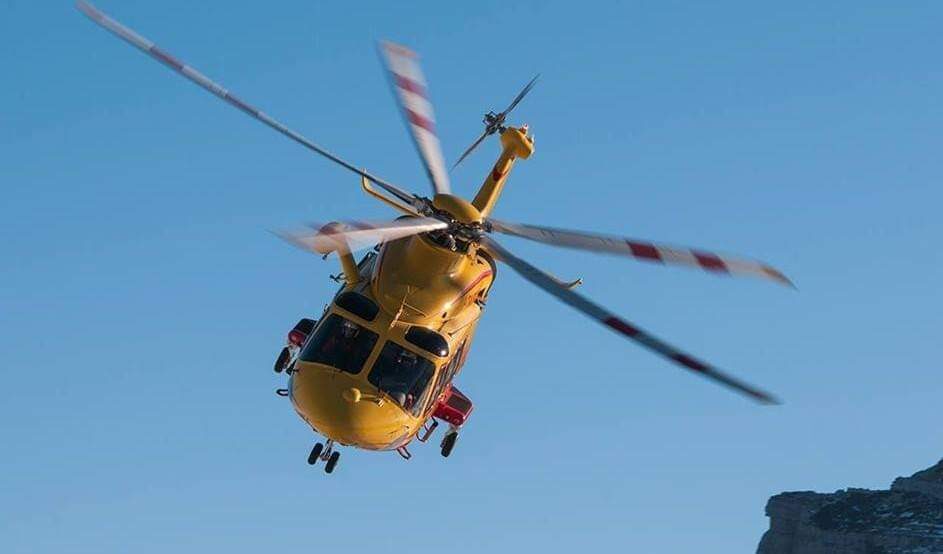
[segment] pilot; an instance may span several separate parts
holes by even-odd
[[[398,390],[395,395],[397,402],[405,408],[408,409],[412,408],[415,401],[414,395],[410,391],[410,385],[407,381],[415,379],[418,361],[418,356],[412,352],[404,349],[398,354],[396,362],[398,380],[397,385]]]
[[[359,329],[357,325],[345,319],[341,323],[340,328],[337,333],[333,334],[324,344],[321,352],[334,361],[331,365],[340,369],[351,369],[346,367],[350,362],[356,346],[356,338],[359,333]]]
[[[358,333],[358,329],[357,325],[345,319],[343,319],[341,327],[341,333],[344,338],[349,342],[355,338]]]

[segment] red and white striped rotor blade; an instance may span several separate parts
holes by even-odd
[[[505,263],[527,280],[579,311],[652,351],[698,374],[748,396],[763,404],[778,404],[777,400],[768,393],[745,383],[655,337],[647,332],[629,323],[597,304],[559,283],[555,278],[512,254],[495,241],[487,237],[483,237],[482,242],[490,253]]]
[[[338,249],[354,251],[370,247],[377,244],[427,232],[447,228],[446,223],[434,218],[419,217],[399,219],[394,221],[371,222],[359,221],[336,222],[325,224],[311,224],[308,229],[297,231],[277,231],[275,234],[298,248],[320,254],[326,254]]]
[[[97,24],[104,28],[209,92],[303,146],[351,171],[364,177],[382,188],[392,195],[418,209],[422,206],[417,197],[374,175],[359,168],[335,155],[251,105],[241,100],[225,88],[166,52],[144,37],[105,14],[89,3],[82,0],[78,0],[76,7]]]
[[[390,84],[416,148],[433,187],[435,193],[451,193],[450,180],[435,127],[435,117],[426,82],[419,63],[418,55],[407,48],[400,45],[384,41],[379,44],[382,59],[389,73]]]
[[[707,251],[600,234],[531,225],[512,223],[489,219],[491,226],[494,231],[551,245],[587,251],[608,253],[631,257],[638,260],[664,264],[694,267],[719,275],[748,275],[771,280],[792,287],[793,283],[780,271],[762,262],[713,253]]]

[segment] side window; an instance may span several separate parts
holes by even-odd
[[[416,326],[412,326],[405,335],[405,339],[412,344],[438,357],[446,357],[449,353],[449,348],[448,343],[444,337],[432,330]]]
[[[448,381],[452,380],[464,363],[466,355],[465,346],[466,342],[463,342],[450,362],[449,367]]]
[[[431,397],[431,401],[436,401],[464,363],[465,353],[465,341],[459,347],[455,354],[447,364],[441,368],[436,383],[435,388]]]

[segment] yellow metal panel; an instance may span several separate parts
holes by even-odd
[[[501,139],[503,149],[501,155],[479,190],[472,203],[480,212],[482,216],[487,217],[492,211],[502,191],[509,173],[517,158],[526,159],[533,153],[534,147],[532,138],[528,136],[526,127],[518,128],[509,127],[502,132]]]

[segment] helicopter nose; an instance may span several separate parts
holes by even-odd
[[[342,444],[353,445],[370,449],[385,449],[391,447],[412,429],[412,425],[405,413],[392,402],[381,397],[364,378],[313,364],[304,364],[292,378],[292,399],[298,414],[318,432]]]

